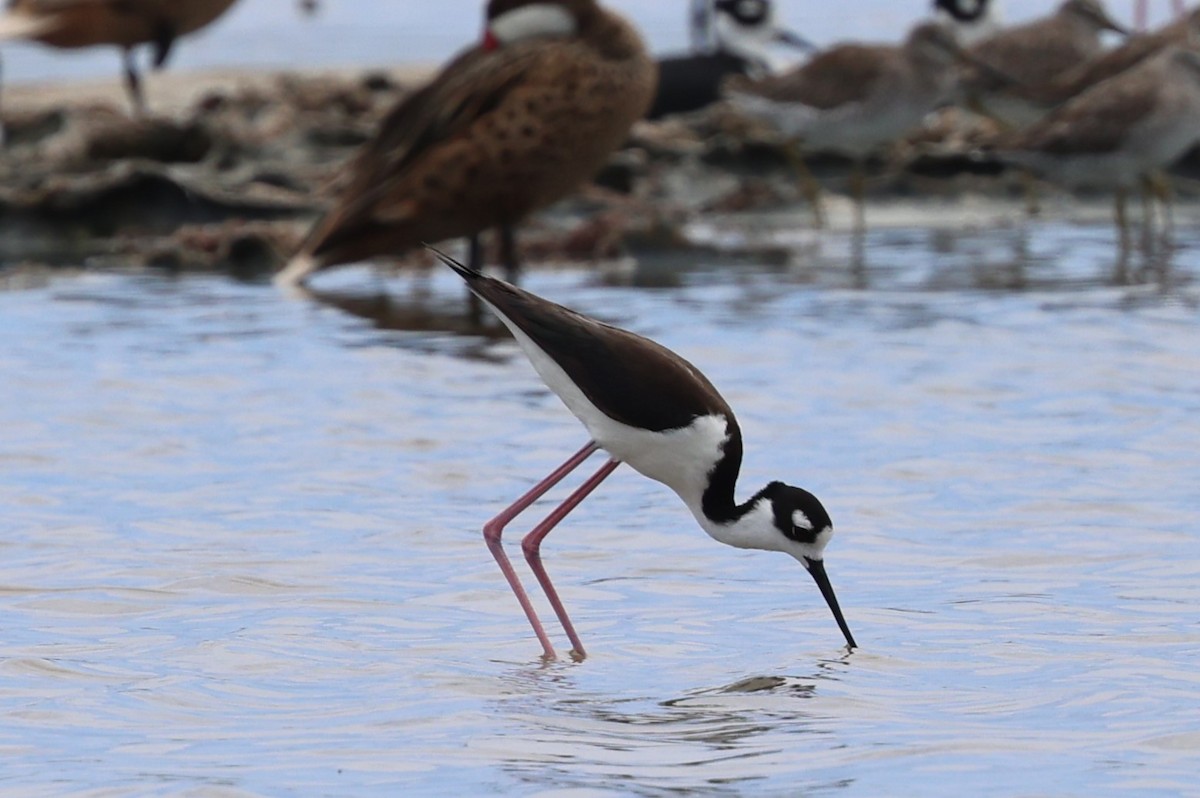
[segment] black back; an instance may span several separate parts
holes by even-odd
[[[612,419],[631,426],[657,432],[683,428],[700,416],[718,413],[732,421],[732,411],[707,378],[683,358],[649,339],[602,323],[498,281],[490,280],[484,286],[471,285],[482,297],[494,305],[557,362],[593,404]]]
[[[664,116],[698,110],[716,102],[720,97],[721,82],[728,76],[749,73],[754,65],[746,59],[730,53],[717,52],[713,53],[666,58],[659,61],[659,81],[657,93],[646,118],[658,119]]]
[[[689,362],[658,343],[628,331],[608,325],[479,272],[438,253],[442,260],[466,280],[470,289],[496,309],[552,358],[595,406],[611,418],[626,425],[657,432],[683,428],[700,416],[719,414],[726,418],[732,437],[741,438],[731,408],[707,378]]]

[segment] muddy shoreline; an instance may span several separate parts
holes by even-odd
[[[216,271],[256,280],[279,269],[338,187],[340,167],[371,134],[387,110],[431,73],[431,67],[301,72],[216,72],[156,75],[149,83],[150,119],[131,119],[119,81],[9,86],[2,101],[7,144],[0,151],[0,271],[32,267],[146,267],[177,271]],[[692,221],[766,211],[794,210],[796,225],[813,224],[780,138],[717,107],[696,115],[637,126],[625,148],[615,154],[592,186],[532,219],[521,237],[522,256],[530,261],[589,261],[631,254],[680,252],[710,244],[693,240],[686,231]],[[991,124],[953,108],[938,114],[925,129],[873,164],[868,201],[935,202],[939,219],[957,202],[991,201],[1007,217],[1022,207],[1022,182],[985,154]],[[844,191],[850,165],[838,158],[816,157],[808,165],[832,192],[830,223],[836,230],[851,218],[837,194]],[[397,260],[398,265],[427,264],[419,252]],[[868,204],[869,224],[888,223]],[[1194,156],[1180,167],[1195,175]]]

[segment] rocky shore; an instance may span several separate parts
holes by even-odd
[[[5,145],[0,153],[0,269],[30,265],[73,267],[138,266],[180,271],[220,271],[251,279],[268,275],[281,266],[339,185],[340,167],[371,134],[386,111],[430,72],[426,67],[367,72],[166,74],[154,76],[149,95],[152,118],[131,119],[118,83],[9,87],[4,96]],[[720,107],[690,117],[640,124],[593,185],[530,222],[521,238],[523,256],[529,260],[581,261],[654,251],[670,252],[702,246],[687,233],[690,221],[766,210],[795,209],[798,226],[812,224],[782,141],[769,130],[753,127]],[[1021,181],[985,153],[995,129],[979,118],[951,109],[938,114],[925,129],[873,165],[869,196],[919,200],[980,195],[1021,202]],[[845,191],[848,163],[819,157],[808,165],[834,192]],[[397,260],[399,266],[428,263],[422,252]]]

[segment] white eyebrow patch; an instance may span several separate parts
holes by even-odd
[[[573,15],[561,5],[549,3],[533,3],[510,11],[492,19],[488,27],[494,37],[503,44],[512,44],[530,38],[541,36],[570,36],[576,32],[576,21]]]
[[[812,522],[805,513],[799,510],[795,510],[792,515],[792,523],[794,527],[805,530],[810,531],[814,529]]]

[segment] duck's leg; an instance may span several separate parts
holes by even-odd
[[[515,228],[511,225],[504,224],[498,227],[497,231],[500,253],[500,260],[504,270],[505,278],[508,282],[516,284],[520,277],[520,266],[517,248]]]
[[[472,269],[482,272],[484,267],[482,249],[482,245],[479,234],[468,237],[468,264]],[[482,303],[478,296],[467,288],[467,314],[469,322],[476,327],[481,326],[483,315]]]

